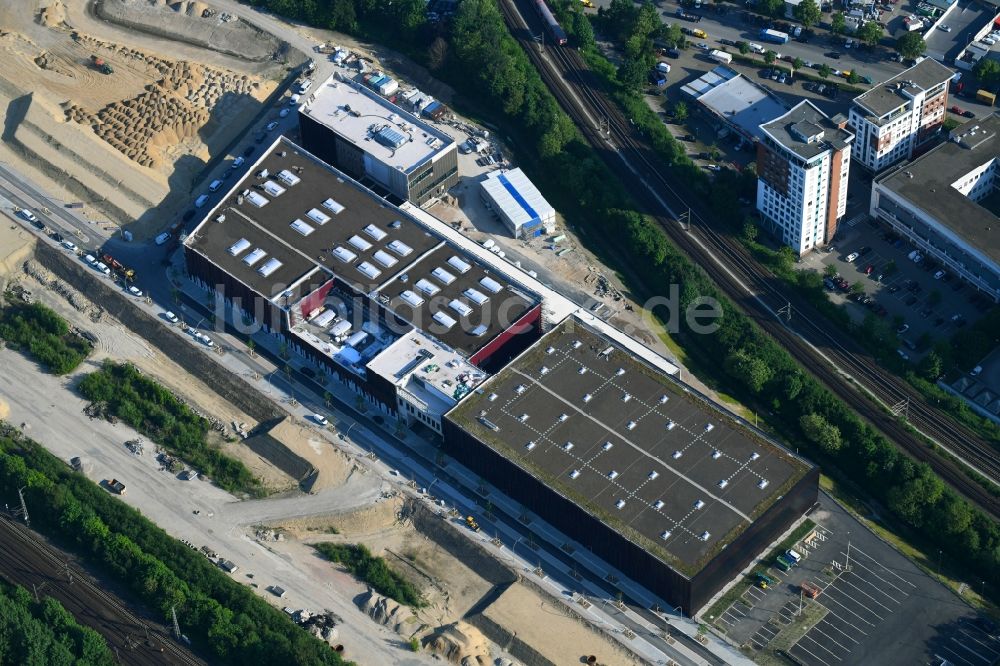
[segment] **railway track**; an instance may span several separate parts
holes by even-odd
[[[51,596],[57,600],[81,623],[94,629],[103,635],[121,663],[145,666],[184,664],[192,666],[206,666],[204,662],[164,635],[162,629],[146,622],[135,615],[117,598],[92,582],[86,572],[69,563],[68,557],[56,550],[26,528],[3,515],[0,522],[0,575],[31,590],[33,585],[41,596]]]
[[[995,483],[1000,483],[1000,463],[993,447],[968,429],[924,403],[923,397],[902,380],[879,371],[877,362],[857,345],[839,338],[834,328],[797,295],[784,293],[776,277],[754,260],[742,245],[713,228],[700,201],[690,205],[664,173],[650,147],[638,139],[633,126],[601,91],[601,85],[575,50],[549,47],[541,54],[524,17],[535,18],[529,11],[519,12],[511,0],[500,0],[501,10],[513,35],[522,45],[561,105],[612,169],[620,173],[623,161],[641,180],[644,186],[632,189],[675,244],[705,270],[722,290],[840,399],[915,458],[928,463],[943,480],[995,517],[1000,517],[1000,500],[974,481],[955,463],[931,452],[919,436],[863,393],[868,392],[887,407],[905,405],[909,423]],[[794,315],[791,324],[779,320],[775,313],[789,304]],[[687,231],[678,222],[675,210],[690,211]],[[606,128],[606,134],[597,128],[599,124]]]

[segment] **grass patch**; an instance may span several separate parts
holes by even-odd
[[[391,569],[383,558],[375,556],[362,544],[348,544],[320,543],[313,546],[318,552],[331,561],[341,564],[353,575],[370,586],[377,592],[398,602],[416,608],[423,607],[427,603],[421,598],[419,590],[399,574]]]
[[[50,372],[57,375],[63,375],[75,370],[90,353],[93,347],[90,342],[69,330],[68,323],[52,310],[38,303],[7,302],[0,311],[0,337],[12,347],[28,354]]]
[[[78,389],[82,395],[93,403],[100,414],[120,419],[215,481],[221,487],[231,492],[246,492],[256,497],[265,494],[261,485],[241,461],[230,458],[208,444],[209,422],[195,413],[168,390],[153,380],[140,374],[134,366],[106,361],[100,370],[86,376],[80,383]]]

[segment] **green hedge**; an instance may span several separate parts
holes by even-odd
[[[198,649],[211,656],[210,663],[247,665],[342,664],[342,660],[330,647],[294,625],[286,615],[222,572],[205,557],[170,536],[146,518],[31,441],[5,426],[0,435],[0,497],[17,499],[18,488],[24,488],[25,499],[32,512],[32,527],[101,568],[107,575],[126,586],[164,621],[175,607],[184,632]]]
[[[226,490],[261,495],[263,491],[260,483],[241,462],[229,457],[206,443],[209,423],[176,398],[170,391],[153,380],[144,376],[131,364],[116,364],[107,360],[100,370],[86,376],[78,386],[79,392],[98,407],[106,415],[120,419],[209,477]]]
[[[90,342],[70,331],[66,322],[52,310],[38,303],[27,304],[18,302],[4,304],[0,311],[0,338],[4,339],[8,344],[29,354],[49,371],[59,375],[66,374],[76,369],[92,350]]]
[[[380,594],[393,599],[400,603],[414,607],[420,607],[425,605],[417,588],[389,567],[384,558],[373,556],[363,544],[318,543],[312,546],[328,560],[342,564],[348,571],[367,584]]]
[[[0,579],[0,664],[36,664],[40,666],[111,666],[117,663],[104,638],[96,631],[80,624],[58,601],[51,597],[43,597],[39,603],[24,587],[7,584]]]

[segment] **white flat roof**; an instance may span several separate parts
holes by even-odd
[[[482,188],[504,216],[517,228],[536,220],[544,222],[554,219],[555,211],[529,179],[525,176],[520,168],[507,171],[493,171],[481,184]]]
[[[385,164],[408,173],[450,147],[454,147],[453,139],[358,83],[343,79],[335,74],[312,89],[305,104],[300,109],[301,113],[336,132]],[[386,144],[375,137],[381,130]]]

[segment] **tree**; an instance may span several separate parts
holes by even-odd
[[[804,435],[808,440],[817,445],[827,454],[835,454],[842,448],[843,444],[841,433],[838,427],[830,423],[821,414],[811,413],[800,417],[799,423]]]
[[[679,100],[673,107],[673,115],[676,122],[683,123],[688,117],[688,108],[685,102]]]
[[[848,75],[847,81],[851,84],[856,84],[860,81],[860,77],[854,69]]]
[[[777,57],[777,53],[773,50],[769,50],[764,53],[764,60],[766,64],[771,65],[776,61]]]
[[[992,87],[1000,82],[1000,62],[992,58],[983,57],[979,61],[973,70],[973,72],[983,87]]]
[[[748,243],[753,243],[757,240],[759,231],[758,226],[751,220],[746,220],[743,224],[741,235],[743,239]]]
[[[918,365],[918,371],[923,377],[929,381],[934,381],[941,376],[943,368],[943,363],[941,358],[936,351],[930,351],[923,358]]]
[[[784,12],[784,0],[759,0],[757,6],[760,12],[764,14],[776,17],[781,16]]]
[[[844,14],[841,12],[835,12],[831,18],[831,32],[836,35],[844,34],[846,30],[846,22]]]
[[[863,294],[865,290],[864,291],[864,286],[862,282],[858,281],[851,285],[850,290],[851,294],[858,295]]]
[[[899,54],[908,59],[914,59],[923,54],[926,48],[926,43],[920,34],[916,32],[909,32],[897,39],[896,48]]]
[[[825,268],[824,273],[827,278],[832,278],[838,274],[836,266],[832,264],[828,264]]]
[[[428,67],[432,70],[438,70],[445,64],[448,54],[448,42],[441,37],[437,37],[428,48],[427,63]]]
[[[878,45],[882,38],[884,33],[882,26],[877,21],[868,21],[861,26],[857,32],[857,37],[865,44],[870,47],[874,47]]]
[[[797,70],[802,69],[804,65],[804,61],[801,58],[797,57],[793,60],[792,65],[795,70]]]
[[[773,375],[773,369],[764,359],[753,353],[740,349],[728,355],[725,365],[727,372],[754,393],[760,393]]]
[[[802,0],[799,5],[794,8],[794,17],[802,24],[804,28],[808,28],[818,23],[821,17],[821,12],[819,7],[814,0]]]
[[[593,27],[588,17],[582,13],[573,13],[573,37],[578,46],[585,49],[595,46],[595,39]],[[665,34],[670,34],[666,27],[661,31]]]
[[[740,41],[738,44],[738,49],[742,55],[746,55],[750,52],[750,48],[749,44],[745,41]]]
[[[823,63],[818,71],[819,75],[824,79],[829,77],[832,71],[828,65]]]

